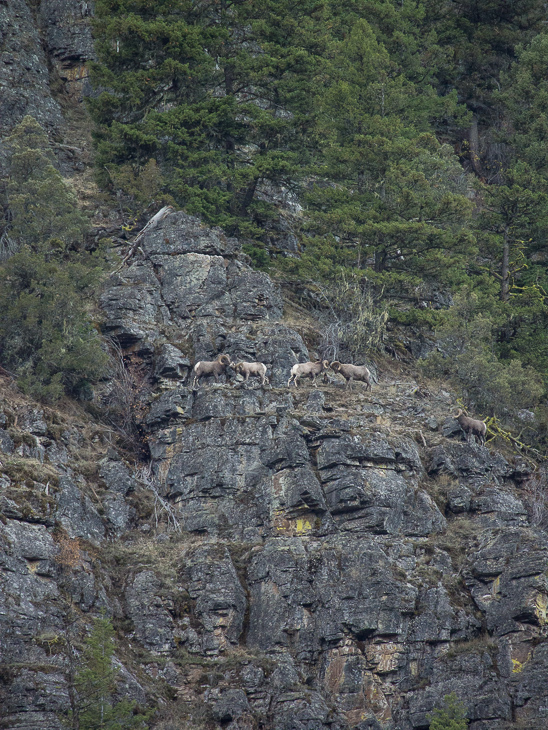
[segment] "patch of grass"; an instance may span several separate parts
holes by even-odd
[[[448,521],[447,528],[445,533],[432,536],[428,541],[433,545],[447,552],[451,557],[454,565],[457,571],[463,567],[471,551],[470,546],[476,542],[478,535],[478,530],[477,523],[466,515],[460,515]]]
[[[156,730],[199,730],[204,730],[213,726],[213,719],[210,707],[204,701],[196,701],[190,702],[183,698],[160,709],[158,717],[155,717],[155,722],[154,726]]]
[[[25,484],[31,488],[34,482],[49,483],[58,487],[59,479],[59,475],[56,469],[50,465],[42,463],[35,459],[9,456],[2,460],[3,470],[10,479],[18,484]]]
[[[445,658],[452,659],[462,655],[481,654],[486,651],[492,654],[498,650],[496,643],[487,635],[486,634],[464,641],[453,642],[445,655]]]
[[[27,432],[22,432],[17,429],[10,427],[8,429],[8,433],[16,447],[22,444],[25,444],[30,447],[35,447],[38,445],[38,441],[36,437],[32,434]]]
[[[147,537],[139,536],[134,542],[125,544],[117,542],[109,543],[104,546],[101,553],[101,558],[108,564],[115,574],[123,578],[127,578],[128,566],[134,573],[144,570],[151,570],[165,587],[176,586],[179,580],[186,550],[193,541],[192,536],[181,533],[173,533],[171,539],[159,542],[156,536]]]
[[[451,476],[447,474],[441,473],[434,478],[424,480],[420,486],[432,498],[439,509],[444,515],[448,502],[448,494],[451,487],[457,484],[457,481]]]
[[[4,491],[5,496],[17,504],[21,511],[22,517],[28,521],[41,522],[49,515],[53,514],[55,503],[54,499],[51,495],[47,495],[42,491],[38,491],[37,487],[29,488],[25,486],[20,487],[14,486],[10,486]]]

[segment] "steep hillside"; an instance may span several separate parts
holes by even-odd
[[[340,19],[331,26],[320,12],[308,23],[308,5],[275,3],[240,4],[236,23],[213,3],[184,3],[199,36],[200,73],[166,62],[159,77],[151,74],[172,33],[181,5],[162,3],[167,21],[149,30],[148,0],[140,0],[143,59],[122,3],[102,2],[103,74],[117,64],[146,90],[142,119],[131,115],[135,86],[116,75],[120,105],[128,104],[130,132],[116,127],[130,151],[106,169],[105,191],[99,193],[93,169],[92,125],[83,100],[92,93],[88,68],[95,55],[90,25],[94,2],[0,0],[0,195],[5,214],[0,231],[0,251],[12,223],[7,187],[8,135],[29,114],[48,134],[57,165],[92,222],[81,250],[100,253],[110,272],[87,311],[112,356],[109,372],[78,400],[44,405],[23,394],[0,356],[0,730],[83,730],[83,671],[99,618],[115,629],[111,698],[136,702],[121,726],[134,728],[129,714],[150,711],[149,730],[428,730],[432,713],[455,691],[473,730],[544,730],[548,725],[548,514],[546,466],[499,437],[482,445],[466,442],[454,416],[461,403],[447,381],[424,378],[414,360],[432,347],[420,323],[433,324],[440,311],[449,312],[460,283],[462,300],[476,303],[465,347],[480,343],[475,382],[482,386],[482,362],[493,367],[490,388],[516,352],[546,373],[545,213],[547,196],[537,176],[502,179],[511,141],[500,142],[498,85],[493,73],[510,69],[516,42],[529,42],[539,25],[538,0],[530,0],[520,36],[508,5],[502,41],[490,7],[482,14],[477,3],[443,4],[370,1],[356,26],[353,49],[369,57],[364,77],[342,40],[354,16],[354,2],[319,4]],[[189,82],[207,86],[206,102],[234,98],[230,121],[247,121],[251,135],[235,144],[230,123],[199,142],[222,159],[211,183],[208,159],[199,156],[200,185],[192,183],[192,204],[199,210],[204,188],[225,205],[224,167],[238,180],[254,218],[240,241],[177,209],[146,235],[126,263],[114,253],[158,207],[161,164],[179,174],[164,153],[170,137],[154,137],[154,159],[132,169],[132,143],[146,127],[184,107]],[[335,374],[287,387],[291,366],[318,357],[326,323],[294,297],[296,277],[321,270],[333,279],[354,269],[400,299],[385,352],[371,355],[372,392],[359,383],[349,390]],[[395,116],[381,128],[387,147],[370,138],[369,178],[353,147],[346,120],[354,119],[359,150],[363,124],[377,114],[368,101],[380,71],[390,79]],[[264,387],[233,373],[192,386],[192,366],[220,355],[267,364],[269,383]],[[509,90],[518,131],[528,128],[527,110],[520,107],[541,65],[545,37],[540,33]],[[400,104],[401,83],[429,127],[435,106],[444,145],[414,129],[413,105]],[[236,64],[244,94],[230,75],[237,46],[224,42],[258,21],[256,37]],[[263,266],[271,252],[294,288],[284,293],[274,278],[252,268],[242,246]],[[292,174],[306,179],[313,148],[324,184],[298,198]],[[256,153],[266,178],[240,176],[243,153]],[[271,135],[282,148],[285,127],[290,133],[291,166],[257,134]],[[248,101],[261,81],[272,107]],[[271,53],[252,71],[258,42],[268,42]],[[118,57],[117,33],[131,41],[128,58]],[[104,144],[113,120],[99,102]],[[417,146],[401,143],[399,112]],[[316,61],[329,57],[334,65],[323,68],[325,87],[318,83]],[[226,204],[243,220],[250,219],[242,200]],[[287,47],[287,27],[310,56]],[[315,230],[301,228],[306,196]],[[537,140],[520,142],[538,165]],[[296,104],[293,115],[279,111],[280,98]],[[218,57],[204,51],[204,37],[217,44]],[[316,139],[307,136],[316,103]],[[531,112],[542,120],[543,95]],[[335,42],[323,31],[343,28]],[[469,172],[483,179],[473,192]],[[173,44],[186,53],[186,35]],[[66,263],[79,247],[67,245]],[[454,271],[446,253],[456,250]],[[373,204],[371,221],[360,217]]]
[[[103,330],[119,341],[129,367],[139,364],[140,390],[135,426],[145,439],[149,455],[140,463],[117,449],[121,439],[80,410],[44,409],[24,399],[9,381],[2,381],[1,478],[2,491],[1,728],[62,728],[60,716],[70,709],[73,665],[93,617],[105,613],[116,625],[116,658],[121,667],[119,692],[156,708],[152,728],[371,728],[397,730],[428,728],[430,712],[453,690],[465,702],[472,730],[508,727],[544,728],[548,703],[546,621],[548,539],[533,523],[524,498],[532,490],[532,465],[495,449],[464,442],[453,418],[455,398],[438,384],[419,382],[396,365],[378,361],[378,381],[370,394],[357,383],[350,392],[333,374],[315,388],[305,381],[296,389],[285,386],[292,363],[309,358],[310,318],[300,332],[284,322],[281,293],[266,275],[252,271],[241,257],[239,243],[181,213],[174,213],[143,240],[142,253],[109,279],[102,298]],[[234,376],[219,384],[205,381],[193,390],[187,377],[191,361],[216,357],[218,352],[267,363],[271,383],[263,388]],[[103,400],[120,383],[104,384]]]

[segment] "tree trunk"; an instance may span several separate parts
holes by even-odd
[[[254,178],[249,184],[247,188],[240,207],[240,214],[245,215],[249,206],[253,200],[255,195],[256,189],[260,178]]]
[[[509,298],[510,283],[509,278],[509,264],[510,244],[507,226],[504,230],[503,239],[503,254],[502,261],[501,284],[501,301],[507,302]]]
[[[375,272],[379,273],[384,271],[386,263],[386,250],[376,250],[375,253],[374,268]]]
[[[473,170],[478,177],[482,179],[484,177],[481,165],[479,151],[479,138],[477,117],[474,115],[469,131],[470,160]]]

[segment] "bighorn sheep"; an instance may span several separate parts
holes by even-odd
[[[266,366],[260,362],[239,362],[232,366],[235,372],[245,376],[245,381],[246,383],[251,375],[255,375],[261,378],[261,385],[263,386],[270,381],[266,376]]]
[[[485,444],[485,438],[487,429],[486,424],[482,421],[471,418],[463,414],[462,410],[460,409],[455,417],[459,423],[460,426],[466,435],[466,439],[469,443],[469,438],[471,434],[475,437],[476,443]]]
[[[371,377],[371,373],[366,366],[358,366],[351,364],[342,364],[338,361],[333,361],[329,367],[336,373],[340,373],[346,379],[346,387],[352,387],[353,380],[366,382],[366,390],[372,390]]]
[[[298,387],[298,377],[311,377],[314,387],[316,387],[316,377],[323,372],[329,367],[329,362],[325,360],[323,361],[300,363],[295,364],[291,369],[291,374],[287,384],[289,388],[292,379],[296,387]]]
[[[199,379],[204,375],[209,375],[213,374],[216,382],[219,382],[219,375],[224,372],[231,364],[231,360],[229,356],[225,354],[220,354],[215,361],[200,361],[195,364],[193,371],[194,377],[192,386],[193,388],[199,385]]]

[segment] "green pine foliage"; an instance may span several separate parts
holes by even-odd
[[[141,714],[136,711],[136,702],[125,699],[120,700],[116,696],[117,676],[120,670],[114,663],[114,631],[110,619],[103,617],[94,619],[92,631],[86,639],[79,670],[75,673],[74,686],[76,693],[76,705],[69,719],[72,726],[84,730],[146,730],[150,714]]]
[[[469,401],[474,402],[480,412],[506,418],[522,408],[535,408],[544,392],[544,387],[540,373],[530,365],[524,364],[516,353],[504,353],[506,357],[499,356],[494,345],[498,333],[503,330],[508,315],[505,306],[501,304],[498,310],[489,307],[491,300],[486,286],[478,291],[464,289],[456,296],[454,306],[443,314],[443,320],[435,332],[439,349],[431,354],[421,363],[426,374],[450,379]]]
[[[504,0],[461,0],[454,2],[447,0],[428,0],[425,4],[426,13],[424,26],[435,34],[438,46],[447,52],[438,54],[437,79],[442,88],[456,88],[461,101],[479,117],[480,123],[493,122],[496,115],[494,97],[498,91],[500,74],[510,67],[515,57],[516,48],[519,44],[528,42],[543,29],[545,18],[545,8],[543,0],[522,0],[518,4]]]
[[[519,156],[523,160],[546,179],[548,175],[548,151],[545,143],[548,133],[548,81],[545,70],[548,63],[548,33],[542,32],[533,38],[530,44],[517,47],[517,59],[508,72],[501,76],[503,90],[498,99],[512,123],[509,135],[509,141]]]
[[[0,266],[0,348],[3,366],[15,373],[24,391],[45,401],[56,401],[66,393],[81,398],[90,398],[92,384],[104,375],[107,357],[86,309],[86,302],[101,273],[100,258],[79,249],[88,221],[78,209],[75,197],[52,164],[46,135],[33,118],[26,117],[15,129],[8,141],[10,172],[7,188],[9,205],[13,218],[10,234],[18,250]]]
[[[101,0],[96,7],[99,63],[93,68],[93,80],[105,90],[89,104],[97,125],[97,164],[104,183],[112,166],[131,165],[137,175],[153,158],[160,167],[165,187],[178,205],[212,223],[223,225],[227,231],[254,234],[257,220],[268,218],[271,208],[259,194],[270,186],[293,187],[300,178],[307,151],[305,133],[309,124],[309,95],[313,84],[314,58],[322,44],[323,3],[312,0],[292,4],[289,0],[252,2],[168,0],[152,4],[147,0]]]
[[[454,692],[444,697],[444,705],[442,709],[436,708],[433,713],[430,722],[429,730],[465,730],[468,726],[468,720],[466,719],[465,708],[462,702],[458,698]]]
[[[76,197],[53,165],[53,156],[50,150],[47,135],[34,118],[26,116],[7,139],[6,144],[9,156],[9,176],[6,189],[9,207],[12,217],[12,224],[10,234],[20,245],[39,246],[51,239],[59,240],[64,247],[80,243],[88,226],[88,221],[78,208]]]
[[[548,387],[548,158],[546,152],[548,89],[545,72],[548,49],[543,1],[401,0],[215,0],[98,0],[95,24],[98,58],[92,76],[101,93],[88,102],[96,124],[97,170],[102,185],[131,194],[137,207],[170,202],[241,237],[255,266],[328,292],[341,281],[365,282],[379,312],[389,311],[397,323],[435,327],[445,349],[452,335],[466,343],[460,356],[432,356],[424,366],[450,377],[475,404],[487,410],[492,397],[500,414],[535,405]],[[276,202],[289,191],[302,207],[294,222],[301,246],[300,256],[284,258],[264,245],[277,217]],[[456,305],[446,310],[416,309],[408,303],[438,290]],[[478,307],[470,317],[459,322],[460,302],[470,295]]]
[[[375,30],[361,17],[353,23],[344,39],[331,44],[325,85],[316,98],[318,148],[316,182],[306,197],[311,216],[310,232],[339,241],[333,261],[351,268],[372,268],[381,281],[397,284],[399,271],[405,271],[410,278],[440,276],[449,271],[455,277],[455,271],[475,250],[475,239],[468,227],[473,206],[467,196],[470,183],[449,146],[439,143],[430,131],[429,120],[441,112],[434,93],[409,80],[377,37]],[[457,115],[458,109],[452,98],[445,101],[445,110]]]

